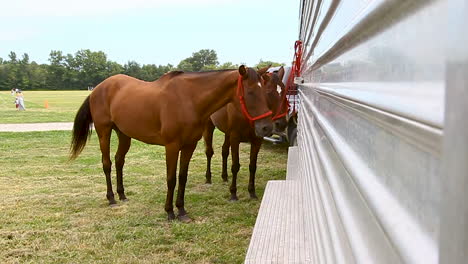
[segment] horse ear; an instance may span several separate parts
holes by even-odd
[[[260,75],[262,75],[266,73],[267,71],[271,66],[271,64],[267,66],[257,70],[257,73]]]
[[[261,75],[262,81],[263,85],[265,85],[269,84],[267,83],[271,80],[271,76],[265,73],[266,74]],[[267,87],[267,91],[271,89],[268,88],[268,85]]]
[[[247,70],[245,66],[246,65],[241,65],[238,70],[240,75],[244,78],[247,78],[248,77]]]
[[[282,81],[285,73],[284,67],[282,65],[278,72],[278,76],[280,80],[281,81]]]

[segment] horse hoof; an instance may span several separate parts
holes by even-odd
[[[113,198],[109,199],[108,198],[109,206],[109,207],[113,207],[117,206],[117,203],[115,199]]]
[[[236,196],[231,196],[230,201],[231,202],[237,202],[238,201],[238,197]]]
[[[205,184],[212,184],[212,181],[210,180],[206,180]]]
[[[184,215],[178,215],[178,220],[183,223],[188,223],[192,222],[192,219],[186,214]]]
[[[258,197],[254,194],[252,195],[251,193],[250,198],[252,200],[258,200]]]
[[[175,216],[174,212],[169,212],[168,215],[168,221],[172,221],[175,220]]]
[[[116,203],[113,203],[109,204],[109,207],[114,208],[114,207],[118,207],[118,204]]]
[[[121,198],[123,199],[120,199],[120,201],[125,202],[129,202],[129,199],[125,198]]]

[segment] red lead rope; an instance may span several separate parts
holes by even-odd
[[[278,112],[272,119],[273,121],[281,118],[287,115],[289,108],[289,103],[285,99],[283,100],[282,98],[282,101],[279,108],[278,107]],[[283,103],[284,101],[288,106],[284,112],[282,113],[280,113]],[[284,97],[285,98],[286,98],[285,94]]]
[[[281,97],[281,102],[279,107],[278,108],[277,113],[273,116],[272,120],[276,120],[281,118],[287,115],[290,106],[288,101],[286,97],[287,93],[287,91],[285,87],[281,87],[285,89],[284,90]],[[287,106],[284,112],[282,114],[281,111],[282,109],[284,104],[288,105]]]
[[[291,72],[287,81],[286,87],[287,87],[289,98],[293,97],[294,98],[297,96],[297,89],[291,89],[294,85],[294,77],[298,77],[301,75],[302,55],[302,41],[298,40],[297,39],[294,46],[295,50],[294,59]],[[296,112],[295,100],[294,99],[293,111],[294,112]]]
[[[249,122],[252,127],[255,121],[272,115],[273,113],[269,111],[261,115],[254,117],[253,117],[249,114],[245,103],[244,94],[244,88],[242,82],[242,77],[243,76],[239,75],[238,80],[237,95],[239,99],[241,107],[242,112],[244,116]]]
[[[295,43],[294,68],[294,73],[296,77],[300,76],[301,72],[302,56],[302,41],[298,40]]]

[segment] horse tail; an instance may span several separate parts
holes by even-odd
[[[88,96],[83,103],[79,109],[75,117],[73,126],[71,146],[70,147],[70,160],[74,160],[83,150],[88,140],[91,135],[92,130],[91,129],[91,125],[93,122],[90,109],[89,96]]]

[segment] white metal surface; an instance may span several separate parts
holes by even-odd
[[[447,17],[446,1],[348,1],[324,0],[305,3],[305,13],[318,9],[317,18],[309,19],[314,25],[301,32],[305,46],[304,77],[307,83],[301,86],[301,106],[298,129],[299,154],[302,158],[300,165],[305,199],[310,201],[308,210],[313,212],[310,219],[317,263],[438,263],[439,215],[441,192],[441,145],[443,133],[445,63],[443,51],[446,45],[443,37],[433,41],[444,28]]]
[[[300,107],[298,127],[298,149],[291,158],[298,157],[298,166],[287,165],[300,171],[293,179],[301,185],[305,236],[311,243],[312,263],[467,263],[468,253],[468,164],[468,103],[468,2],[461,0],[325,0],[305,1],[301,2],[299,35],[304,45],[303,77],[306,83],[300,87]]]
[[[448,61],[446,88],[446,98],[443,157],[443,167],[442,172],[445,177],[442,188],[440,242],[440,263],[466,263],[468,258],[468,208],[467,204],[468,198],[467,192],[468,188],[468,124],[467,120],[468,112],[468,106],[467,102],[468,94],[468,5],[467,1],[461,0],[457,1],[450,1],[450,27],[448,35],[450,42],[450,51],[447,57]]]
[[[445,61],[443,52],[446,44],[443,38],[436,39],[445,27],[447,1],[361,1],[357,0],[347,1],[326,0],[322,1],[304,1],[304,13],[317,14],[318,18],[302,19],[311,23],[301,32],[305,47],[304,78],[308,82],[300,87],[301,105],[298,128],[299,134],[298,141],[303,192],[312,215],[310,219],[316,263],[437,263],[439,255],[440,206],[442,177],[441,166],[444,106]]]

